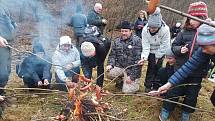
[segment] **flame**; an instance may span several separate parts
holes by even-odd
[[[76,99],[75,106],[74,115],[80,117],[82,116],[82,112],[81,101],[78,99]]]
[[[74,88],[70,88],[68,93],[68,97],[71,102],[72,99],[75,95],[75,89]]]

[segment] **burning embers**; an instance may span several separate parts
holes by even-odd
[[[107,103],[102,102],[102,100],[101,91],[96,88],[93,86],[93,82],[95,81],[85,78],[87,77],[81,76],[79,74],[79,79],[78,86],[74,88],[70,88],[68,92],[68,101],[66,105],[64,110],[61,111],[60,115],[56,116],[55,119],[58,120],[63,121],[75,119],[76,120],[83,121],[102,120],[102,117],[105,117],[100,115],[101,114],[108,111],[110,109],[110,105]],[[87,85],[81,86],[82,83],[81,82],[85,83]]]

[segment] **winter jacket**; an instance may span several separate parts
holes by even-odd
[[[112,42],[112,49],[108,59],[108,64],[106,65],[110,65],[115,66],[121,68],[125,68],[132,65],[137,64],[138,62],[141,58],[142,45],[139,43],[141,43],[141,39],[137,36],[132,34],[130,38],[126,40],[122,40],[120,37],[115,39],[116,40]],[[127,69],[126,71],[128,76],[130,76],[131,80],[133,81],[139,78],[140,78],[141,74],[141,66],[137,65],[139,66],[133,66]]]
[[[83,67],[83,69],[85,65],[90,66],[92,67],[97,66],[97,77],[99,77],[96,81],[97,85],[101,86],[102,88],[104,77],[104,62],[109,51],[111,45],[111,41],[109,39],[102,36],[97,37],[93,36],[88,36],[84,38],[84,41],[87,41],[93,43],[94,46],[96,50],[96,55],[93,57],[89,57],[81,56],[81,63]],[[96,61],[94,62],[91,61]],[[89,39],[90,38],[92,39]]]
[[[103,29],[104,31],[105,23],[104,25],[102,21],[103,17],[101,15],[94,10],[92,10],[88,13],[87,20],[89,25],[94,25],[98,27],[101,33],[102,35],[103,33]]]
[[[147,25],[143,28],[142,35],[142,51],[141,58],[145,60],[148,60],[149,53],[153,53],[157,59],[161,58],[165,55],[166,51],[166,48],[170,47],[170,31],[168,26],[164,24],[163,24],[161,28],[159,29],[158,33],[157,33],[153,36],[150,34],[149,29]]]
[[[163,67],[158,70],[157,78],[160,82],[162,85],[166,84],[166,83],[171,76],[172,75],[174,74],[175,70],[174,65],[170,65],[168,62],[166,65],[166,67]]]
[[[194,71],[199,70],[197,71],[202,71],[202,67],[203,67],[208,64],[211,59],[214,63],[215,61],[215,54],[213,55],[211,55],[203,53],[201,48],[198,48],[198,49],[186,63],[182,66],[170,77],[168,81],[172,84],[175,85],[180,84],[178,83],[183,83],[187,77],[191,75]]]
[[[62,67],[66,67],[68,64],[72,64],[74,69],[74,67],[76,67],[80,66],[81,62],[80,61],[80,56],[79,51],[75,48],[77,47],[72,46],[68,53],[63,51],[57,47],[56,51],[55,51],[53,56],[52,59],[54,65],[56,69],[56,73],[60,80],[61,80],[65,81],[67,77],[66,76],[65,74],[66,70]]]
[[[176,60],[176,69],[180,68],[189,58],[189,54],[191,49],[192,43],[193,40],[196,33],[196,30],[182,30],[178,35],[174,41],[173,40],[172,46],[172,50],[175,56]],[[200,68],[201,71],[197,70],[193,72],[190,76],[199,77],[205,76],[207,73],[207,65],[204,66]],[[189,45],[187,46],[189,50],[187,53],[182,54],[181,51],[181,47],[186,45],[187,44]],[[196,42],[192,53],[193,53],[197,50],[198,46]]]
[[[76,36],[83,36],[85,28],[86,28],[87,24],[87,18],[84,14],[78,13],[77,13],[73,15],[71,19],[70,24],[73,28],[74,32]]]
[[[137,36],[141,38],[142,38],[142,30],[145,25],[147,24],[147,20],[142,19],[138,17],[138,18],[135,23],[134,25],[134,29]],[[138,25],[141,25],[142,27],[138,27]]]
[[[1,6],[0,7],[0,36],[4,38],[9,42],[13,40],[14,38],[14,32],[16,27],[16,23],[14,22],[10,16],[9,11],[8,11]]]
[[[171,38],[172,38],[176,37],[181,30],[181,28],[179,27],[173,26],[170,30],[171,34]]]
[[[47,62],[48,61],[51,62],[49,57],[46,55],[43,56],[42,59],[34,55],[29,55],[31,56],[26,57],[23,61],[18,67],[17,65],[16,73],[17,73],[19,77],[23,78],[30,75],[35,82],[36,83],[45,79],[51,80],[51,71],[50,73],[51,68],[51,64]],[[45,53],[43,48],[41,44],[39,43],[34,43],[33,48],[33,53],[36,54],[39,52],[43,52]],[[44,60],[48,60],[46,61]],[[42,78],[41,76],[42,74]]]

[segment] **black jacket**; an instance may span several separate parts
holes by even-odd
[[[93,46],[94,44],[96,51],[96,55],[92,58],[91,56],[91,58],[83,56],[81,56],[81,62],[82,66],[94,66],[91,64],[95,63],[91,61],[96,61],[97,71],[97,78],[99,75],[99,78],[95,81],[97,81],[96,84],[102,87],[104,78],[104,62],[109,51],[111,45],[111,41],[109,39],[102,36],[97,37],[93,36],[88,36],[84,38],[84,41],[87,41],[93,43]]]
[[[189,58],[189,54],[191,49],[192,43],[193,40],[196,33],[196,30],[182,30],[178,35],[172,44],[172,50],[174,54],[176,57],[176,69],[180,68]],[[198,70],[196,70],[189,76],[197,77],[201,77],[206,76],[208,69],[208,65],[206,62],[206,65],[202,67]],[[182,46],[186,45],[187,43],[188,45],[189,51],[187,53],[183,54],[181,52],[181,50],[180,52]],[[192,54],[197,50],[198,46],[196,42],[195,43],[195,44]]]
[[[87,19],[87,21],[89,25],[93,25],[98,27],[101,33],[102,35],[103,33],[103,31],[106,24],[103,24],[102,21],[103,18],[100,14],[96,13],[96,11],[95,10],[91,10],[88,14]]]
[[[142,20],[142,19],[138,17],[138,18],[135,23],[134,26],[135,33],[138,37],[142,38],[142,30],[145,25],[147,24],[147,20]],[[138,27],[138,25],[142,25],[143,27]]]

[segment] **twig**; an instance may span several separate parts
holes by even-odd
[[[110,94],[110,95],[119,96],[134,96],[145,97],[149,97],[153,99],[158,99],[156,100],[164,101],[168,102],[173,103],[187,107],[192,109],[204,112],[212,113],[213,115],[213,113],[214,112],[203,109],[198,108],[187,105],[182,103],[173,101],[168,99],[158,98],[160,97],[155,97],[151,96],[147,93],[132,94],[112,94],[114,93]]]

